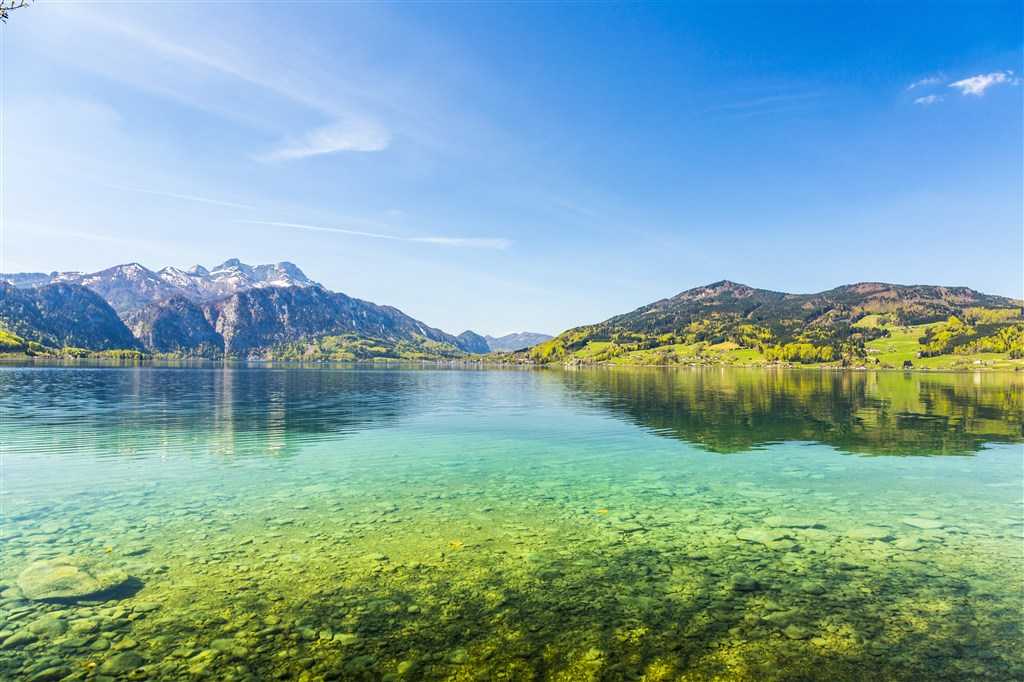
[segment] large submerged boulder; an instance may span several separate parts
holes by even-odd
[[[54,601],[98,598],[124,585],[130,580],[130,576],[122,570],[107,566],[93,560],[64,556],[51,559],[35,561],[23,570],[18,577],[17,584],[27,599],[39,601]]]

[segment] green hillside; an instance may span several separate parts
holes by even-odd
[[[742,365],[785,364],[831,366],[866,366],[884,368],[1024,368],[1024,326],[1020,301],[959,288],[868,283],[850,285],[817,294],[790,294],[761,290],[725,281],[690,290],[597,324],[574,328],[519,355],[524,361],[542,363],[652,365],[705,364]]]

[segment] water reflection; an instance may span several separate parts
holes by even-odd
[[[775,440],[820,441],[848,451],[879,453],[972,452],[988,441],[1021,442],[1020,383],[1018,377],[739,371],[428,371],[207,368],[182,370],[0,370],[0,437],[4,482],[0,516],[0,679],[706,680],[1024,680],[1021,646],[1021,448],[1003,445],[979,457],[849,457],[832,448]],[[66,576],[93,570],[112,590]],[[760,448],[754,457],[708,454]]]
[[[109,456],[293,456],[310,444],[333,441],[367,429],[400,427],[420,418],[461,418],[487,430],[490,419],[533,413],[554,414],[597,411],[718,453],[742,452],[783,441],[821,442],[848,452],[878,455],[970,454],[990,443],[1024,442],[1024,376],[1016,374],[938,374],[717,369],[672,370],[615,368],[572,371],[403,371],[351,368],[208,367],[200,368],[10,368],[0,371],[0,413],[19,416],[14,445],[23,452]]]
[[[992,442],[1020,442],[1024,437],[1024,377],[1014,374],[922,374],[883,372],[830,372],[727,369],[687,370],[623,370],[615,368],[564,373],[565,387],[582,401],[601,407],[663,435],[698,444],[711,451],[725,453],[744,451],[780,441],[817,441],[851,452],[881,455],[969,454]]]
[[[129,456],[155,455],[178,456],[188,453],[234,456],[295,454],[306,443],[396,423],[423,394],[414,387],[424,379],[415,373],[224,368],[137,368],[91,369],[23,368],[0,371],[0,413],[17,416],[33,426],[30,432],[19,431],[20,449],[57,455],[66,452]]]

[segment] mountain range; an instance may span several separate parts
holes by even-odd
[[[687,290],[595,324],[572,328],[555,337],[525,332],[493,337],[466,330],[457,336],[428,325],[396,309],[328,290],[290,262],[251,266],[232,258],[214,267],[148,269],[135,262],[92,273],[66,272],[0,274],[0,352],[26,350],[54,354],[98,351],[190,356],[306,360],[353,360],[379,358],[434,359],[498,353],[501,360],[526,363],[727,364],[810,363],[903,366],[914,363],[936,366],[935,356],[955,356],[958,363],[1024,360],[1024,327],[1020,301],[978,292],[970,288],[864,282],[812,294],[794,294],[755,288],[726,280]]]
[[[512,333],[498,337],[487,335],[484,338],[490,350],[497,352],[508,352],[526,349],[545,341],[552,339],[552,336],[547,334],[530,332],[521,332],[517,333]]]
[[[1024,327],[1019,300],[980,293],[969,288],[869,282],[847,285],[815,294],[797,294],[769,291],[725,280],[685,291],[598,323],[571,329],[520,354],[522,358],[535,362],[662,364],[720,362],[742,364],[774,362],[864,364],[870,361],[908,361],[942,355],[1003,354],[1009,359],[1024,358]]]
[[[208,269],[201,265],[195,265],[187,270],[169,267],[153,271],[137,263],[118,265],[95,273],[68,272],[0,274],[0,280],[5,280],[20,288],[45,286],[54,283],[77,284],[87,287],[100,295],[121,315],[133,313],[150,304],[166,300],[177,295],[196,302],[210,301],[243,291],[256,288],[315,287],[320,285],[310,279],[294,264],[287,262],[265,265],[249,266],[234,258]]]
[[[306,276],[298,266],[288,262],[251,266],[233,258],[209,269],[198,264],[186,270],[170,267],[154,271],[134,262],[92,273],[68,272],[0,274],[0,326],[21,338],[56,350],[71,347],[97,351],[132,350],[187,356],[349,360],[377,357],[430,358],[489,353],[494,348],[523,348],[524,341],[552,338],[534,334],[514,334],[499,338],[484,337],[469,330],[456,336],[416,320],[396,308],[376,304],[331,291]]]

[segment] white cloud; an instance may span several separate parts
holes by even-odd
[[[104,185],[112,189],[148,194],[158,196],[181,200],[235,208],[250,209],[257,208],[251,205],[209,198],[192,195],[188,195],[147,189],[128,187],[116,185]]]
[[[944,99],[940,96],[932,94],[914,99],[914,103],[920,105],[926,106],[934,104],[939,102]]]
[[[949,84],[949,87],[957,89],[964,95],[982,96],[986,90],[995,85],[1008,83],[1015,84],[1019,82],[1019,79],[1014,79],[1012,70],[1003,72],[994,72],[986,74],[980,74],[954,82]]]
[[[239,223],[291,228],[310,231],[334,233],[394,241],[432,244],[457,247],[484,248],[503,250],[512,245],[512,241],[505,238],[479,238],[434,236],[408,237],[358,230],[286,222],[249,220],[238,220]]]
[[[373,120],[351,117],[345,120],[313,130],[297,138],[287,138],[277,149],[257,157],[261,161],[279,161],[297,159],[345,151],[371,152],[385,150],[390,143],[391,139],[389,132]]]
[[[907,86],[906,90],[909,91],[922,87],[927,87],[940,84],[944,81],[944,77],[940,76],[931,76],[929,77],[922,78]]]

